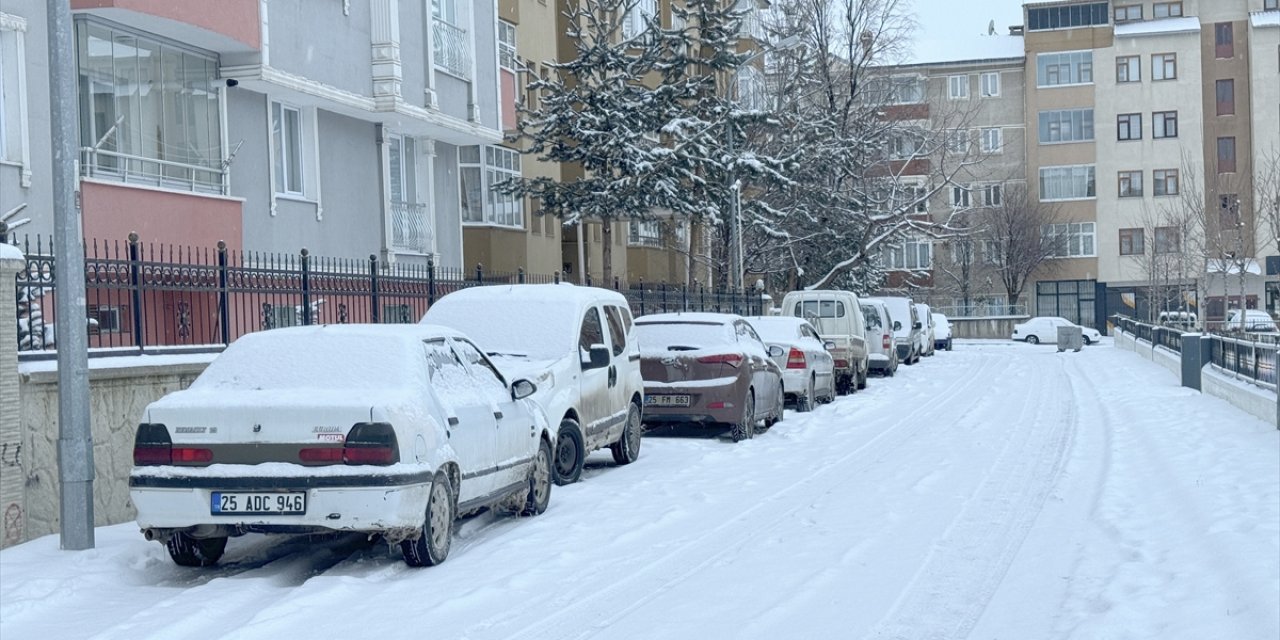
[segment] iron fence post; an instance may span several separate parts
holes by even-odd
[[[561,283],[561,272],[558,270],[553,273],[553,282],[557,285]]]
[[[141,290],[140,245],[137,232],[131,232],[128,237],[128,241],[130,265],[130,281],[133,329],[135,345],[140,351],[145,347],[145,337],[143,333],[143,324],[142,320],[143,306]]]
[[[371,306],[371,319],[374,324],[380,323],[380,309],[379,290],[378,267],[378,262],[376,254],[369,255],[369,269],[371,289],[371,298],[370,302]]]
[[[662,312],[665,313],[668,311],[667,304],[667,286],[665,280],[660,282],[661,301],[662,307]]]
[[[523,267],[518,267],[517,272],[517,284],[525,284],[525,273]]]
[[[225,241],[219,240],[217,244],[218,278],[218,286],[219,290],[218,297],[220,334],[221,344],[230,345],[230,331],[228,281],[227,274],[228,265],[227,248]]]
[[[481,263],[477,263],[475,270],[476,280],[477,284],[483,284],[483,267]]]
[[[639,278],[640,296],[640,316],[646,315],[645,310],[645,290],[643,277]]]
[[[705,312],[705,286],[700,282],[698,282],[699,296],[699,311]]]
[[[428,287],[428,306],[433,305],[436,299],[436,282],[434,261],[433,257],[428,257],[427,265]]]
[[[585,278],[586,286],[591,287],[589,286],[593,286],[592,278],[590,274],[588,273]]]
[[[689,311],[688,304],[688,290],[689,286],[686,282],[681,288],[682,297],[681,308],[685,312]]]
[[[614,278],[613,286],[615,291],[620,291],[620,282],[619,277],[615,275]]]
[[[310,273],[309,264],[309,251],[304,247],[300,252],[301,283],[302,295],[302,306],[301,317],[303,325],[311,325],[310,286],[309,277]]]

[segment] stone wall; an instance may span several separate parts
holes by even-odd
[[[22,442],[19,415],[19,384],[17,360],[17,322],[15,276],[25,265],[22,254],[10,245],[0,243],[0,516],[3,527],[0,531],[0,547],[12,545],[23,540],[23,524],[26,507],[24,499],[24,477],[21,460]]]
[[[1007,340],[1011,338],[1014,325],[1028,320],[1030,316],[1001,316],[997,317],[951,318],[948,319],[952,327],[953,338],[990,339],[1002,339]]]
[[[131,521],[136,514],[129,499],[127,482],[132,464],[132,447],[135,430],[146,406],[166,394],[189,386],[213,356],[206,354],[191,356],[142,356],[90,359],[90,405],[95,467],[94,494],[95,527]],[[57,371],[55,362],[32,362],[19,366],[19,409],[21,436],[20,472],[22,476],[25,507],[21,533],[15,541],[5,540],[6,545],[31,539],[59,531],[59,486],[57,465],[58,419]]]

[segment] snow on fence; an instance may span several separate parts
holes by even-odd
[[[1277,391],[1277,353],[1280,348],[1272,335],[1237,332],[1216,331],[1204,335],[1210,344],[1210,364],[1226,375],[1273,391]],[[1127,333],[1151,344],[1164,347],[1181,354],[1184,331],[1174,327],[1147,324],[1122,316],[1114,316],[1113,323]]]
[[[143,243],[133,234],[127,242],[91,241],[84,250],[90,356],[193,351],[216,351],[248,332],[296,325],[362,323],[415,323],[439,297],[472,286],[525,283],[560,283],[560,273],[547,275],[491,271],[478,264],[473,270],[442,267],[430,259],[424,264],[387,263],[371,255],[368,260],[312,256],[304,249],[295,255],[235,250],[224,245],[200,248]],[[53,358],[56,353],[55,257],[46,238],[23,241],[26,262],[15,281],[18,306],[18,348],[23,360]],[[747,292],[717,291],[702,287],[640,282],[626,287],[615,277],[612,286],[626,296],[635,315],[673,311],[710,311],[757,315],[764,313],[767,298]]]

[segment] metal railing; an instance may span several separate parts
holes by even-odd
[[[1029,316],[1027,305],[981,304],[976,303],[967,306],[963,305],[958,305],[931,307],[932,311],[944,314],[949,318],[976,318],[1010,316]]]
[[[439,19],[434,19],[432,23],[433,51],[433,60],[434,64],[454,75],[469,79],[471,71],[471,50],[466,30]]]
[[[129,183],[220,195],[227,195],[227,184],[223,168],[198,165],[173,161],[163,160],[99,149],[84,147],[81,151],[80,173],[84,177],[105,179]]]
[[[391,204],[392,248],[422,253],[431,253],[433,248],[433,237],[432,218],[428,213],[426,205],[421,203],[393,202]]]
[[[1264,337],[1242,333],[1233,334],[1207,333],[1205,338],[1210,341],[1211,365],[1237,379],[1247,381],[1274,391],[1277,387],[1277,356],[1280,346]],[[1184,331],[1174,327],[1147,324],[1125,316],[1114,316],[1110,319],[1116,327],[1140,340],[1167,348],[1181,355]]]

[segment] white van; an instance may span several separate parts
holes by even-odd
[[[869,364],[869,356],[866,342],[864,318],[858,297],[852,292],[836,290],[791,291],[783,299],[781,314],[805,318],[818,330],[824,342],[831,343],[827,346],[833,358],[837,395],[845,395],[866,387]]]

